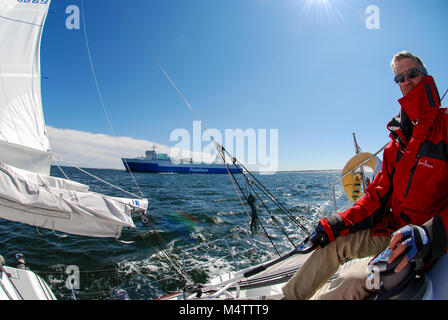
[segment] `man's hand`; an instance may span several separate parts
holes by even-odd
[[[411,260],[425,257],[429,251],[430,241],[424,229],[421,227],[413,225],[408,225],[401,228],[393,234],[389,246],[392,251],[391,255],[387,261],[390,265],[396,258],[405,253],[404,257],[395,269],[395,272],[400,272]]]
[[[329,239],[321,224],[319,223],[315,230],[310,236],[310,240],[313,244],[318,245],[322,248],[323,248],[329,243]]]

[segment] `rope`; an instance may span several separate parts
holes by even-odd
[[[221,157],[222,157],[225,164],[230,177],[232,178],[232,183],[236,193],[249,219],[251,219],[251,218],[241,198],[240,194],[237,189],[235,183],[237,184],[240,189],[241,191],[241,189],[238,182],[234,176],[231,172],[227,164],[224,159],[224,155],[220,152]],[[280,255],[272,241],[272,240],[267,233],[263,225],[264,224],[260,224],[265,232],[266,236],[267,236],[278,255]],[[264,238],[260,233],[258,229],[257,232],[260,237],[263,241],[265,245],[271,253],[273,255],[274,255],[272,251],[268,245],[267,246],[266,241]],[[243,192],[242,191],[243,196],[247,199]]]
[[[235,162],[238,161],[238,164],[250,175],[253,180],[251,181],[255,181],[254,185],[267,197],[278,206],[281,210],[287,214],[287,216],[309,236],[310,232],[299,222],[296,219],[278,200],[246,167],[239,161],[237,159],[233,158]],[[235,165],[243,176],[248,180],[250,180],[246,175],[242,169]],[[227,150],[221,145],[223,151],[227,153],[231,157]],[[250,183],[249,187],[253,190]],[[267,207],[265,206],[267,210],[271,213]],[[264,205],[263,201],[262,202]],[[258,194],[254,191],[258,195]]]
[[[206,130],[206,127],[185,96],[176,85],[166,70],[161,65],[152,53],[149,46],[132,25],[128,18],[116,4],[114,0],[112,2],[114,6],[129,28],[136,36],[146,50],[153,61],[183,101],[187,107],[192,113],[196,119],[200,121],[202,127]],[[257,186],[265,195],[269,194],[268,198],[279,206],[287,215],[309,235],[309,231],[294,218],[286,209],[253,175],[243,166],[243,167],[254,179],[258,183]],[[249,218],[251,218],[246,208],[236,187],[235,183],[237,184],[247,201],[247,199],[235,178],[232,174],[225,160],[225,155],[220,151],[216,145],[218,152],[222,157],[228,172],[232,179],[232,183],[239,199],[245,211]],[[261,223],[260,224],[277,252],[279,254],[272,241]],[[231,158],[235,159],[223,148],[222,148]],[[265,240],[261,234],[257,231],[264,242]],[[273,217],[272,213],[268,210],[271,214],[271,217]],[[274,217],[273,220],[278,223]],[[214,141],[213,136],[211,141]],[[293,243],[287,235],[289,240]],[[266,247],[270,249],[265,243]]]
[[[155,57],[147,44],[144,40],[132,25],[128,18],[127,18],[116,4],[115,1],[112,1],[113,5],[114,5],[118,12],[130,29],[136,36],[148,53],[153,61],[157,66],[164,76],[169,82],[174,89],[197,120],[199,120],[203,129],[207,129],[204,123],[195,111],[190,103],[185,96],[181,91],[176,85],[168,73],[161,65]],[[244,205],[238,192],[235,187],[235,189],[240,200],[246,213],[248,214],[247,210]],[[228,171],[230,174],[230,171],[226,165]],[[267,249],[270,247],[266,245]],[[263,238],[261,235],[260,233],[260,237]]]
[[[111,130],[121,156],[121,158],[124,158],[114,131],[111,120],[106,108],[97,79],[96,74],[94,67],[89,44],[87,35],[87,31],[85,22],[84,5],[84,0],[81,0],[81,5],[83,26],[83,30],[87,51],[91,69],[94,80],[99,98],[105,115],[108,123]],[[142,198],[144,197],[134,176],[130,170],[128,170],[137,188],[140,193]],[[127,169],[129,168],[126,163]]]
[[[161,239],[160,233],[154,225],[150,222],[149,218],[145,215],[144,217],[148,218],[145,222],[142,218],[143,225],[145,226],[146,231],[150,231],[147,226],[148,223],[153,231],[154,231],[161,241],[156,243],[160,250],[159,252],[154,250],[146,238],[143,233],[141,233],[137,230],[133,230],[145,243],[160,260],[166,260],[172,269],[188,283],[192,283],[187,274],[182,272],[182,268],[178,265],[173,257],[171,257],[166,248],[166,244],[162,238]],[[116,270],[117,269],[106,269],[90,270],[78,271],[81,272],[87,273],[102,272],[107,272]],[[64,273],[59,271],[52,272],[42,271],[34,271],[37,273],[46,273],[50,274],[57,273]],[[163,258],[162,253],[164,256]]]
[[[280,223],[272,213],[258,194],[259,193],[254,192],[256,196],[270,215],[271,218],[277,225],[286,237],[291,244],[292,244],[293,248],[296,248],[296,246],[289,236],[285,229],[282,227]],[[253,191],[253,189],[249,184],[249,186]]]
[[[56,164],[59,169],[64,176],[67,180],[70,180],[59,164],[59,162],[56,158],[53,153],[51,154],[54,161],[55,159],[56,163]]]
[[[72,278],[71,280],[70,275],[68,275],[68,279],[66,280],[66,284],[68,280],[69,284],[70,282],[70,286],[72,297],[73,300],[77,300],[76,297],[74,289],[72,282]]]

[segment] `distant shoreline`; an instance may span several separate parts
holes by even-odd
[[[278,173],[286,173],[305,172],[313,172],[334,171],[340,171],[343,169],[305,169],[301,170],[278,170],[273,174]],[[103,168],[83,167],[82,166],[79,168],[87,170],[108,170],[125,171],[125,169],[107,168]],[[64,168],[74,168],[76,167],[70,166],[66,166],[62,165],[59,167]],[[52,164],[51,167],[54,167],[54,170],[58,170],[58,166]],[[260,172],[258,171],[250,171],[253,173],[260,174]],[[263,173],[267,175],[269,174],[267,173]]]

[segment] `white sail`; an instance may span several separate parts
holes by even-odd
[[[51,0],[0,0],[0,160],[16,167],[44,174],[49,174],[50,164],[50,146],[46,131],[42,108],[41,87],[40,54],[41,38],[44,24]]]
[[[131,213],[145,214],[148,204],[146,199],[134,199],[111,197],[90,191],[88,186],[68,180],[49,176],[51,158],[49,141],[45,128],[41,94],[40,53],[41,38],[45,20],[49,9],[50,0],[0,0],[0,217],[6,219],[56,231],[95,237],[119,237],[123,227],[135,228]]]

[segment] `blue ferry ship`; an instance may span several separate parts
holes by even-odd
[[[233,173],[240,173],[240,169],[233,165],[229,165],[227,170],[225,163],[219,163],[215,162],[211,163],[199,163],[195,162],[191,159],[182,159],[176,160],[170,157],[166,154],[158,153],[154,150],[147,150],[144,157],[130,158],[121,158],[127,172],[160,172],[183,173],[194,173],[217,174],[227,174],[229,169]]]

